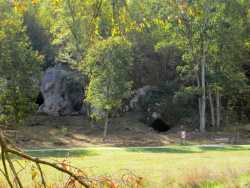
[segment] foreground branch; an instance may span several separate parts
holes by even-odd
[[[6,163],[5,154],[5,147],[1,147],[1,157],[3,165],[4,170],[4,174],[7,181],[10,187],[11,188],[13,188],[13,186],[10,179]]]
[[[13,164],[10,159],[8,155],[12,154],[16,156],[27,160],[33,162],[37,165],[39,171],[42,179],[43,186],[46,187],[46,185],[44,177],[41,169],[40,164],[44,165],[49,166],[68,175],[75,180],[80,184],[86,188],[90,188],[87,177],[79,176],[55,163],[53,163],[30,156],[19,150],[13,149],[8,146],[6,139],[1,130],[0,132],[0,141],[1,151],[2,161],[4,169],[5,176],[10,188],[13,188],[13,184],[11,182],[6,163],[6,158],[10,166],[14,176],[19,186],[19,188],[23,188],[23,187],[19,178],[18,177]]]
[[[44,188],[48,187],[46,185],[46,182],[42,171],[41,167],[39,163],[36,163],[38,169],[41,177],[42,183],[44,187]]]
[[[135,175],[131,173],[123,175],[120,183],[119,185],[117,181],[113,181],[110,176],[100,176],[96,178],[91,178],[84,172],[82,170],[72,166],[64,162],[60,163],[54,162],[49,162],[26,154],[18,148],[6,138],[0,129],[0,135],[1,157],[3,165],[3,171],[1,168],[0,171],[4,176],[10,188],[24,188],[22,184],[21,180],[18,176],[19,172],[23,170],[17,171],[11,159],[11,155],[35,163],[36,167],[40,174],[41,181],[41,185],[45,188],[47,187],[44,175],[41,166],[42,165],[48,166],[68,175],[69,177],[68,181],[65,187],[70,187],[73,185],[79,184],[86,188],[96,187],[98,184],[101,187],[110,187],[114,188],[123,187],[135,187],[137,188],[142,187],[143,183],[142,178]],[[10,171],[14,178],[14,182],[11,181]]]

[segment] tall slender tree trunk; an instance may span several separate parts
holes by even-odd
[[[199,115],[200,125],[201,123],[201,118],[202,110],[201,101],[201,97],[198,98],[199,111]]]
[[[109,116],[107,112],[106,113],[105,122],[103,136],[104,141],[107,136],[108,127],[109,123]]]
[[[228,102],[227,100],[225,103],[225,116],[224,121],[225,125],[228,125],[229,123],[229,115],[230,117],[229,113]]]
[[[206,53],[207,47],[205,43],[204,42],[203,49],[203,53],[201,63],[201,88],[202,92],[201,101],[201,108],[200,125],[200,130],[203,134],[206,130],[205,131],[206,127],[206,84],[205,75],[206,59]]]
[[[211,89],[208,89],[209,100],[210,106],[211,120],[212,127],[215,127],[215,116],[214,107],[214,103],[212,94]]]
[[[216,123],[216,127],[219,128],[220,128],[221,116],[221,109],[220,111],[221,107],[221,102],[220,101],[221,95],[220,97],[220,93],[217,89],[216,94],[216,118],[217,116]]]
[[[201,116],[201,98],[199,95],[198,100],[198,104],[199,116],[199,120]],[[200,80],[198,72],[196,75],[197,83],[198,88],[200,88],[201,87]]]

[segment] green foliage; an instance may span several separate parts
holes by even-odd
[[[176,70],[179,75],[179,79],[183,82],[181,89],[176,94],[177,98],[183,97],[184,98],[192,96],[199,98],[202,94],[201,84],[202,80],[202,64],[205,64],[205,86],[204,90],[210,89],[213,93],[218,92],[229,101],[236,95],[246,90],[247,84],[247,80],[242,68],[243,57],[246,58],[245,54],[244,45],[246,38],[245,34],[247,26],[245,19],[247,18],[247,12],[249,5],[244,1],[226,1],[203,0],[199,1],[185,1],[177,2],[171,1],[167,17],[159,15],[158,25],[163,27],[168,26],[167,30],[161,29],[165,36],[154,46],[158,52],[163,49],[167,49],[172,46],[176,46],[181,50],[183,62],[176,67]]]
[[[41,23],[39,23],[38,16],[33,13],[37,10],[36,9],[32,10],[30,7],[31,10],[28,10],[24,15],[24,23],[26,27],[27,34],[30,40],[32,48],[37,51],[44,56],[44,61],[43,68],[44,70],[49,67],[54,65],[55,63],[56,52],[55,48],[52,44],[52,39],[51,35],[47,31]]]
[[[53,17],[51,29],[51,33],[53,34],[53,44],[59,47],[59,53],[56,59],[61,62],[70,63],[76,65],[81,62],[92,40],[94,40],[96,36],[95,30],[96,28],[96,20],[98,13],[101,1],[97,0],[95,1],[89,0],[85,1],[79,0],[67,0],[63,1],[49,1],[49,5],[54,9],[50,16]]]
[[[154,85],[168,93],[159,99],[168,118],[174,114],[182,113],[180,109],[184,108],[191,112],[198,109],[198,99],[207,94],[208,88],[212,93],[212,98],[218,93],[227,104],[222,104],[225,110],[239,111],[235,106],[241,101],[248,106],[249,91],[250,77],[250,37],[250,5],[249,0],[222,1],[210,0],[191,1],[187,0],[180,1],[166,0],[40,0],[9,1],[0,0],[0,16],[1,68],[0,73],[1,97],[1,101],[7,102],[13,93],[18,93],[16,100],[22,102],[15,102],[18,106],[22,103],[30,107],[29,102],[33,100],[33,94],[26,93],[37,93],[32,89],[39,74],[38,65],[41,61],[34,49],[44,56],[45,64],[41,65],[44,69],[58,62],[69,63],[74,68],[84,69],[89,77],[89,86],[87,100],[100,110],[111,111],[119,107],[122,99],[129,95],[131,84],[128,80],[133,80],[135,89],[147,85]],[[205,86],[202,90],[201,80],[202,65],[205,65]],[[144,99],[149,103],[154,103],[158,98],[150,97]],[[4,111],[11,113],[14,109],[6,108],[15,104],[7,104]],[[173,83],[170,88],[161,87],[166,83]],[[246,113],[248,108],[242,108]],[[26,115],[26,110],[22,110]],[[132,66],[132,57],[134,61]]]
[[[19,15],[15,13],[8,3],[4,3],[0,2],[1,6],[5,6],[5,11],[1,12],[0,19],[0,26],[1,24],[0,33],[0,57],[1,55],[0,64],[0,88],[1,92],[0,95],[0,99],[1,121],[9,121],[13,120],[17,123],[21,121],[26,115],[34,110],[34,102],[36,98],[38,91],[39,80],[38,79],[40,75],[40,65],[42,61],[42,57],[38,55],[38,53],[32,50],[29,42],[25,32],[25,29],[22,24],[22,20]]]
[[[88,87],[86,100],[94,106],[97,110],[106,112],[110,114],[116,109],[120,107],[122,100],[130,95],[132,83],[129,78],[129,71],[133,62],[131,55],[131,44],[126,40],[120,37],[114,37],[98,42],[89,50],[84,63],[84,67],[86,71],[89,76],[90,81]]]

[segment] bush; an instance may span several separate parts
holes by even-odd
[[[26,37],[25,29],[23,26],[22,20],[19,16],[14,14],[11,10],[8,3],[6,4],[2,4],[6,6],[4,10],[6,11],[1,18],[0,21],[1,28],[0,29],[0,89],[0,100],[1,120],[6,122],[11,121],[15,121],[15,123],[19,123],[30,112],[35,109],[35,101],[38,94],[39,81],[40,73],[40,64],[42,61],[42,57],[38,55],[38,53],[32,50],[27,35]]]

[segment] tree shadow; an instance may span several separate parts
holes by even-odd
[[[209,152],[213,152],[213,151],[217,152],[221,152],[240,151],[249,151],[250,149],[250,147],[238,146],[179,146],[173,147],[169,146],[171,147],[153,147],[131,148],[127,148],[126,151],[131,152],[153,153],[172,153],[179,154],[177,153],[183,154],[202,153]]]
[[[178,146],[180,147],[158,147],[152,148],[154,147],[132,148],[127,148],[126,151],[131,152],[135,152],[152,153],[180,153],[185,154],[196,153],[200,153],[203,151],[194,150],[192,150],[188,147],[182,146]]]
[[[90,150],[86,149],[44,149],[42,150],[32,150],[24,151],[29,155],[30,155],[34,157],[45,158],[51,157],[52,158],[58,158],[75,157],[92,156],[94,156],[99,155],[97,151]]]
[[[203,152],[218,151],[224,152],[231,151],[245,151],[250,150],[250,147],[238,146],[199,146],[199,149],[203,151]]]
[[[154,153],[185,154],[205,153],[208,152],[219,152],[246,151],[250,151],[250,146],[221,146],[217,145],[211,146],[207,145],[209,146],[180,146],[158,147],[133,147],[125,148],[125,151],[129,152],[146,153]],[[24,152],[34,157],[45,158],[59,158],[74,157],[95,156],[100,155],[100,151],[99,153],[98,150],[84,149],[40,149],[36,150],[27,150]]]

